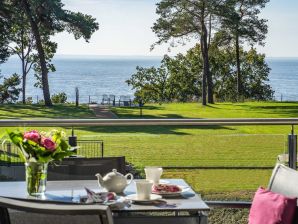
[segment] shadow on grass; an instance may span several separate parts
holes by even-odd
[[[159,119],[174,118],[172,119],[177,118],[175,119],[182,118],[189,118],[178,114],[170,114],[154,115],[149,115],[145,114],[141,116],[139,115],[141,114],[132,114],[126,113],[128,114],[121,114],[120,113],[119,118],[128,119]]]
[[[97,133],[107,133],[112,134],[119,133],[128,133],[133,134],[131,133],[139,134],[137,133],[156,134],[164,134],[183,135],[192,135],[189,133],[181,131],[181,129],[191,129],[212,130],[235,130],[232,128],[220,126],[198,127],[191,126],[193,127],[187,126],[135,126],[131,127],[125,126],[113,126],[111,127],[79,127],[75,129],[80,130]]]
[[[255,113],[261,113],[275,115],[283,115],[289,117],[297,117],[298,115],[298,106],[297,102],[295,105],[278,105],[279,104],[283,104],[283,102],[279,102],[281,103],[275,103],[276,105],[238,105],[241,107],[245,109],[245,110],[249,110]]]
[[[94,118],[94,116],[92,112],[86,106],[82,106],[76,107],[72,105],[55,105],[51,107],[47,107],[40,105],[1,105],[0,110],[0,118],[5,119],[13,119],[17,118],[21,119],[26,118]]]

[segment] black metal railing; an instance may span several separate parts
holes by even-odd
[[[78,140],[77,143],[78,148],[77,151],[77,156],[88,158],[102,158],[104,155],[104,142],[101,140]],[[24,164],[22,160],[19,156],[19,152],[17,146],[14,145],[7,141],[3,143],[0,143],[0,165],[10,166],[11,165],[17,165]]]

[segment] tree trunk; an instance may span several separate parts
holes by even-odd
[[[40,35],[38,27],[31,14],[30,7],[27,1],[26,0],[22,0],[25,11],[30,22],[31,28],[36,42],[37,52],[38,50],[39,59],[41,70],[41,76],[42,86],[45,104],[47,106],[52,106],[52,102],[51,101],[49,88],[48,77],[48,72],[46,63],[45,54],[42,44]]]
[[[208,92],[207,97],[208,95],[208,103],[214,104],[213,95],[213,89],[212,76],[210,72],[209,60],[208,47],[208,32],[205,24],[204,15],[204,10],[205,12],[204,5],[203,6],[201,12],[202,17],[201,22],[202,33],[201,34],[201,51],[203,59],[203,68],[202,87],[203,105],[206,105],[206,83],[207,81],[208,89],[207,87]]]
[[[26,75],[23,70],[22,81],[22,103],[25,104],[26,104]]]
[[[240,100],[242,96],[242,80],[240,64],[240,53],[239,40],[239,36],[237,32],[235,39],[236,58],[237,75],[237,96],[238,94],[237,98],[239,102],[239,98]]]
[[[21,33],[22,42],[21,45],[21,54],[22,70],[22,103],[25,104],[26,104],[26,73],[25,62],[24,45],[24,33],[22,28]]]
[[[203,35],[204,53],[204,70],[206,70],[207,86],[208,86],[207,91],[208,89],[208,103],[212,104],[214,103],[213,94],[213,88],[212,75],[210,71],[209,59],[208,46],[208,42],[207,37],[208,39],[208,34],[205,24],[203,27]]]
[[[203,59],[203,65],[202,82],[202,105],[207,105],[207,99],[206,101],[207,93],[207,84],[206,80],[207,82],[206,75],[206,71],[205,67],[206,68],[204,52],[205,52],[203,48],[205,47],[203,47],[204,45],[203,40],[203,36],[201,36],[200,47],[201,45],[201,51]]]

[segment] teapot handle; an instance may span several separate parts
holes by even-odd
[[[128,185],[132,182],[134,178],[132,174],[130,173],[129,173],[125,175],[126,180],[129,176],[130,178],[128,182],[127,181],[127,185]]]

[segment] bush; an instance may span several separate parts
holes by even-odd
[[[30,104],[28,105],[33,104],[33,100],[32,97],[27,97],[26,102],[26,104]]]
[[[52,102],[55,103],[66,103],[67,101],[67,97],[66,93],[62,92],[63,93],[58,93],[53,95],[51,98]]]

